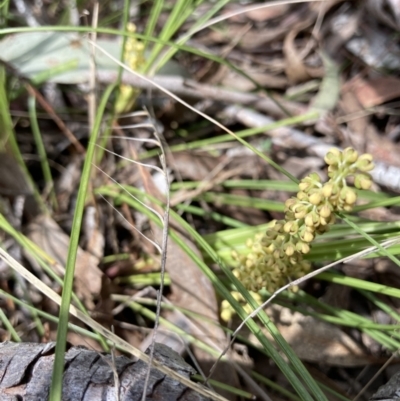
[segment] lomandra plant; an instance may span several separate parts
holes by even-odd
[[[285,202],[285,215],[283,220],[275,220],[272,227],[248,242],[250,252],[246,255],[233,254],[239,265],[233,270],[237,278],[250,290],[256,292],[265,287],[269,292],[274,292],[289,281],[303,276],[311,269],[310,261],[304,259],[304,255],[310,252],[312,242],[317,235],[325,233],[335,221],[335,212],[350,212],[357,199],[357,194],[354,188],[348,186],[347,181],[350,177],[354,178],[354,186],[358,189],[369,189],[373,181],[369,173],[374,167],[371,154],[360,154],[352,148],[346,148],[343,152],[333,147],[324,158],[328,166],[329,181],[323,183],[318,173],[312,173],[301,180],[299,184],[299,193]]]

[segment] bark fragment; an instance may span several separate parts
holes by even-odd
[[[65,369],[63,381],[63,401],[117,401],[117,393],[114,382],[114,371],[117,371],[120,383],[119,390],[119,401],[140,401],[145,389],[147,401],[204,401],[208,400],[175,380],[168,377],[156,369],[152,368],[148,385],[144,390],[144,385],[147,369],[147,364],[141,361],[135,361],[123,356],[117,356],[114,367],[111,361],[111,356],[89,350],[84,347],[71,347],[65,355]],[[54,358],[55,343],[43,344],[5,342],[0,344],[0,399],[4,401],[48,401]],[[182,358],[168,347],[161,344],[155,344],[155,359],[184,376],[188,377],[195,372]]]

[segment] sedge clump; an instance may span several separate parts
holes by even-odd
[[[310,262],[304,259],[304,255],[310,252],[312,242],[316,236],[325,233],[335,221],[335,212],[350,212],[357,200],[357,192],[346,184],[349,177],[354,177],[354,186],[358,189],[369,189],[372,184],[372,179],[369,173],[374,167],[371,154],[360,154],[352,148],[347,148],[343,151],[333,148],[325,155],[325,161],[328,165],[328,172],[329,180],[323,183],[317,173],[312,173],[301,180],[299,184],[299,193],[285,202],[285,215],[283,220],[275,220],[266,232],[258,235],[247,243],[250,252],[246,255],[233,254],[238,264],[234,271],[237,278],[251,291],[256,292],[263,288],[270,292],[274,292],[290,280],[294,280],[301,277],[309,272],[311,268]]]

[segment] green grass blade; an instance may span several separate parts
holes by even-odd
[[[214,15],[224,6],[229,3],[229,0],[220,0],[208,11],[197,20],[192,26],[188,33],[178,40],[177,44],[181,45],[187,41],[198,29],[200,27],[206,22]],[[158,70],[161,68],[175,55],[179,48],[170,47],[168,50],[160,59],[157,63],[156,70]]]
[[[316,276],[320,279],[326,281],[343,285],[348,286],[359,289],[378,293],[384,295],[400,298],[400,289],[399,289],[381,284],[355,278],[341,275],[331,272],[324,272]]]
[[[62,394],[62,382],[64,367],[64,356],[65,352],[68,327],[69,314],[75,267],[79,238],[88,187],[90,178],[90,174],[93,160],[97,137],[100,130],[103,115],[110,96],[115,86],[109,86],[106,90],[99,105],[95,122],[91,135],[83,168],[81,180],[79,188],[77,202],[73,220],[71,239],[68,251],[66,270],[59,316],[59,324],[57,334],[55,356],[51,388],[49,397],[50,401],[60,401]]]
[[[260,210],[277,211],[284,212],[285,205],[281,202],[265,199],[245,196],[231,194],[221,193],[214,193],[210,191],[201,194],[193,198],[209,202],[214,203],[218,205],[229,205],[254,208]]]
[[[37,119],[36,110],[36,100],[33,96],[29,96],[28,101],[28,108],[31,126],[33,136],[38,153],[41,165],[43,175],[46,185],[50,190],[50,199],[52,204],[54,208],[57,208],[57,200],[56,195],[54,189],[54,183],[51,172],[45,148],[40,130]]]
[[[233,228],[237,228],[244,227],[248,226],[248,225],[237,220],[221,214],[216,212],[209,212],[205,211],[201,208],[190,205],[180,204],[175,206],[176,210],[189,213],[194,215],[201,216],[206,219],[209,218]]]
[[[378,242],[365,232],[361,229],[348,218],[342,214],[338,214],[342,219],[358,233],[364,237],[366,239],[373,245],[377,247],[378,249],[382,254],[382,255],[386,256],[393,262],[398,266],[400,267],[400,261],[386,249],[381,246]]]
[[[20,337],[14,328],[12,324],[7,317],[3,310],[0,307],[0,320],[3,324],[5,328],[9,333],[13,341],[17,342],[21,342],[22,341]]]
[[[386,207],[395,205],[399,205],[400,201],[400,197],[391,197],[391,198],[379,200],[374,202],[368,203],[364,205],[356,206],[353,208],[353,212],[355,213],[366,210],[379,207]]]
[[[176,0],[174,4],[173,8],[169,15],[167,20],[158,36],[162,40],[169,41],[179,28],[180,24],[185,21],[182,17],[186,14],[186,9],[190,8],[192,11],[192,0]],[[146,66],[143,70],[147,73],[153,65],[156,59],[164,46],[160,43],[156,43],[153,47],[151,53],[146,61]]]
[[[164,5],[164,0],[155,0],[151,9],[149,18],[147,22],[144,34],[147,37],[152,37],[158,20]],[[145,49],[146,49],[148,44],[148,40],[147,39],[143,41]]]

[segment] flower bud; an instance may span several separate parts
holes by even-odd
[[[344,188],[346,189],[345,196],[345,200],[346,204],[351,205],[352,205],[356,202],[357,198],[357,193],[356,195],[355,191],[350,188]]]
[[[301,201],[308,201],[308,195],[304,192],[301,191],[297,193],[297,199]]]
[[[372,162],[373,158],[371,154],[364,154],[360,156],[356,164],[357,168],[362,171],[365,172],[371,171],[374,168],[374,164]]]
[[[322,199],[320,193],[314,193],[309,196],[309,202],[314,205],[319,205],[321,203]]]
[[[306,192],[311,186],[309,182],[300,182],[298,186],[301,191],[305,191]]]
[[[355,163],[357,161],[358,157],[358,152],[354,149],[350,147],[348,148],[346,148],[343,152],[343,160],[349,164]]]
[[[290,211],[286,211],[285,214],[285,220],[288,221],[295,220],[296,218],[295,219],[295,215],[292,211],[288,210]]]
[[[354,204],[357,198],[357,196],[355,192],[350,188],[346,186],[347,187],[342,188],[340,192],[340,199],[346,203],[351,205]]]
[[[284,226],[283,228],[284,232],[289,233],[291,229],[291,227],[293,223],[293,221],[288,221]]]
[[[270,240],[274,240],[278,235],[279,233],[275,225],[275,227],[267,229],[265,236]]]
[[[309,253],[310,249],[310,248],[309,244],[302,241],[301,241],[296,244],[296,250],[302,253],[302,254],[306,254]]]
[[[245,264],[246,268],[250,270],[251,269],[255,266],[254,261],[249,259],[247,259]]]
[[[264,246],[264,251],[268,254],[272,254],[275,249],[275,247],[274,243],[271,243],[269,246],[265,247]]]
[[[328,220],[323,217],[321,217],[320,220],[320,225],[325,226],[328,224]]]
[[[355,184],[356,188],[366,190],[370,188],[372,184],[372,181],[369,175],[365,174],[357,174],[355,177]]]
[[[319,217],[316,212],[311,212],[306,215],[305,220],[304,220],[307,227],[313,227],[317,225],[318,225],[319,221]]]
[[[297,199],[292,197],[288,199],[285,202],[285,207],[289,210],[293,210],[294,206],[298,205],[297,204]]]
[[[251,248],[252,252],[257,253],[257,252],[261,252],[261,246],[260,242],[255,242]]]
[[[318,174],[314,172],[302,179],[299,184],[299,189],[302,191],[307,192],[311,189],[316,188],[320,186],[320,182],[321,180]]]
[[[312,242],[314,238],[313,230],[310,230],[310,229],[308,226],[304,232],[301,237],[303,241],[307,242],[308,243]]]
[[[294,216],[296,219],[300,219],[304,218],[307,213],[307,210],[305,206],[304,208],[300,209],[299,210],[299,211],[294,214]]]
[[[339,160],[340,162],[340,158],[341,152],[336,148],[331,148],[326,155],[324,159],[327,164],[329,165],[338,164]]]
[[[323,218],[328,218],[331,214],[332,212],[330,207],[326,204],[324,205],[323,205],[319,211],[320,216]]]
[[[285,254],[288,256],[292,256],[294,254],[295,250],[295,248],[292,243],[287,243],[289,244],[286,244],[285,250]]]
[[[328,182],[322,188],[322,192],[324,196],[324,197],[328,198],[332,195],[333,191],[333,184]]]

